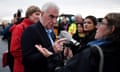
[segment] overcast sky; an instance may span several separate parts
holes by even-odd
[[[51,1],[55,3],[59,6],[60,10],[60,15],[61,13],[76,14],[80,14],[84,17],[86,17],[88,15],[93,15],[97,17],[104,17],[107,13],[112,12],[120,12],[120,0],[0,0],[0,19],[11,19],[13,14],[20,8],[23,9],[23,13],[22,13],[24,17],[24,13],[27,7],[31,5],[36,5],[40,7],[41,8],[44,3]]]

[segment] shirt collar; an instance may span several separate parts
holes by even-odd
[[[52,31],[52,29],[45,29],[46,32],[49,33],[47,32],[51,33]]]

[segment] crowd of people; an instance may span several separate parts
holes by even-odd
[[[22,19],[21,14],[19,10],[18,9],[18,13],[14,14],[14,18],[11,23],[7,26],[5,28],[2,33],[8,40],[8,65],[10,69],[11,72],[120,72],[120,44],[119,46],[120,38],[120,13],[108,13],[99,23],[98,20],[95,16],[91,15],[87,16],[83,19],[81,14],[77,15],[74,16],[75,20],[71,22],[68,21],[66,16],[64,14],[62,17],[61,21],[57,23],[57,19],[59,16],[59,7],[55,4],[51,2],[48,2],[41,7],[35,6],[33,5],[28,7],[25,13],[25,17],[23,18]],[[68,47],[64,45],[68,40],[67,38],[60,38],[56,37],[62,32],[60,31],[65,31],[69,33],[71,35],[72,39],[79,43],[78,47],[73,43],[69,43],[72,44]],[[58,35],[55,34],[54,29],[54,25],[58,23]]]

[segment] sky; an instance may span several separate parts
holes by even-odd
[[[60,9],[60,13],[58,14],[63,14],[61,13],[68,14],[72,14],[76,15],[77,14],[81,14],[83,18],[89,15],[92,15],[98,18],[100,17],[104,17],[107,13],[112,12],[120,12],[120,0],[0,0],[0,20],[1,20],[5,19],[8,20],[12,19],[13,14],[18,11],[16,10],[18,9],[22,9],[23,11],[22,16],[24,16],[26,9],[31,5],[35,5],[41,8],[43,4],[45,4],[47,2],[53,2],[58,5]]]

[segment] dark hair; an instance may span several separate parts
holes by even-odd
[[[78,25],[82,25],[81,26],[83,29],[83,24],[82,23],[78,23],[77,26],[78,29]]]
[[[83,24],[79,24],[81,23],[77,24],[77,26],[76,33],[74,33],[78,35],[79,34],[78,31],[78,25],[82,25],[81,26],[83,29]],[[84,28],[83,31],[84,33]]]
[[[16,13],[17,17],[19,17],[20,19],[22,10],[18,9],[17,11],[17,15]]]
[[[93,24],[96,25],[97,25],[97,21],[96,17],[95,17],[91,15],[88,16],[84,19],[88,19],[92,20]]]
[[[14,18],[18,16],[17,15],[15,12],[13,15]]]

